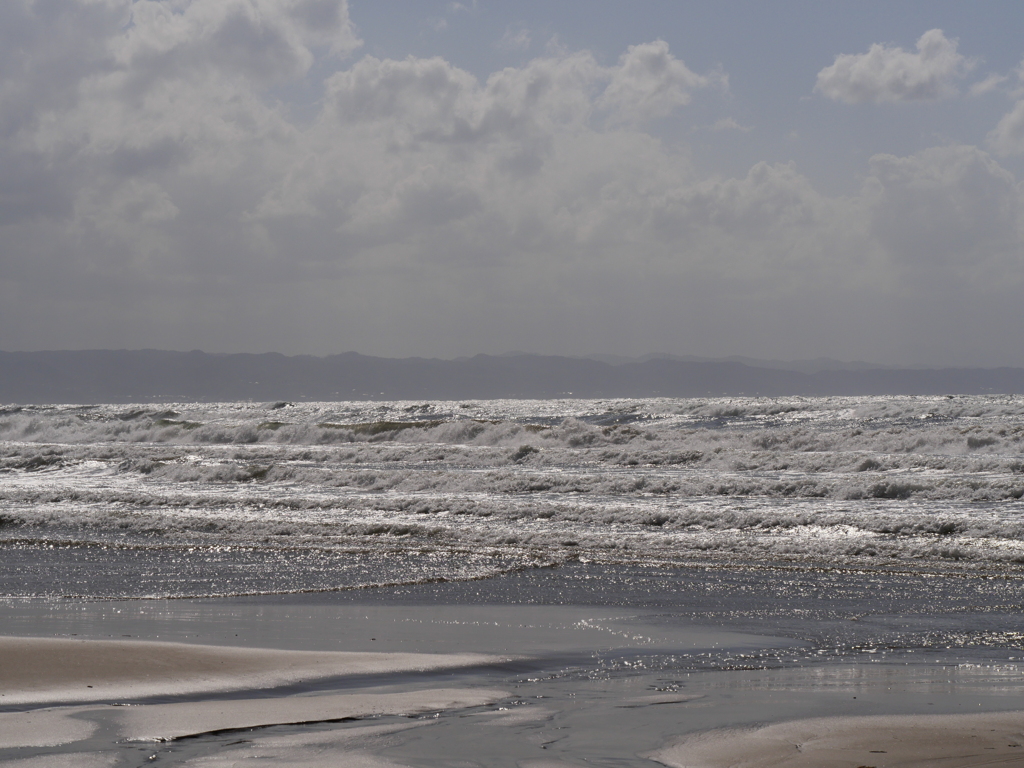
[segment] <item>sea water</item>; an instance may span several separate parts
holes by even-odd
[[[548,714],[500,733],[509,743],[556,728],[562,759],[577,760],[590,749],[616,750],[625,765],[678,731],[756,721],[774,706],[774,715],[1019,708],[1024,650],[1024,397],[916,397],[189,404],[120,406],[6,406],[0,413],[0,619],[5,633],[148,638],[312,649],[512,652],[531,657],[525,666],[491,671],[481,684],[513,686],[516,706],[541,707]],[[405,765],[433,765],[465,738],[473,718],[441,718],[441,729],[396,742],[391,756]],[[653,699],[696,691],[704,704],[669,703],[688,710],[684,720]],[[530,751],[493,746],[488,764],[514,764]],[[187,747],[198,755],[224,746],[213,736]],[[635,720],[628,733],[608,729]]]
[[[678,564],[697,560],[808,563],[873,567],[1016,569],[1024,560],[1024,397],[875,397],[766,399],[178,404],[174,405],[7,407],[0,410],[0,529],[6,562],[17,569],[1,586],[9,596],[175,597],[280,593],[482,578],[516,570],[569,563]]]
[[[819,653],[829,655],[888,641],[910,648],[1019,645],[1024,541],[1024,396],[591,400],[6,406],[0,410],[0,594],[9,599],[184,599],[292,596],[293,600],[530,604],[610,605],[663,610],[697,620],[811,637]],[[908,630],[872,616],[920,616]]]

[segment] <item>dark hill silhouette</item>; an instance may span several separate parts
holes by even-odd
[[[97,351],[0,352],[0,403],[113,403],[187,401],[546,398],[569,397],[645,397],[872,395],[1012,394],[1024,392],[1024,368],[903,369],[874,367],[831,368],[809,372],[748,364],[729,360],[700,361],[658,355],[614,364],[597,359],[531,355],[477,356],[455,360],[374,357],[351,353],[321,357],[268,354],[214,354],[191,352],[103,350]]]

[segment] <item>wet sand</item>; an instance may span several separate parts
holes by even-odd
[[[650,758],[674,768],[719,768],[769,766],[780,768],[897,768],[1000,766],[1024,766],[1024,711],[975,715],[899,716],[877,716],[810,719],[779,723],[753,729],[725,729],[690,735],[669,748],[649,754]]]
[[[62,701],[66,705],[0,711],[0,767],[73,766],[97,768],[122,764],[126,747],[225,734],[227,741],[202,743],[178,753],[177,764],[203,768],[227,768],[258,759],[261,765],[312,768],[340,765],[374,768],[439,764],[437,751],[459,764],[506,765],[522,768],[557,768],[576,764],[572,757],[590,759],[601,754],[603,740],[629,741],[630,721],[655,723],[666,747],[634,753],[636,760],[679,768],[850,768],[1024,766],[1024,712],[788,718],[815,701],[829,707],[826,695],[799,672],[732,672],[727,691],[651,692],[648,685],[591,682],[577,689],[575,720],[567,705],[543,695],[528,703],[517,685],[500,688],[465,685],[441,688],[410,685],[387,675],[402,672],[453,669],[505,661],[504,657],[479,655],[303,652],[157,642],[0,638],[0,689],[13,699]],[[390,685],[357,685],[351,692],[307,692],[276,696],[262,695],[255,689],[269,684],[377,673]],[[102,698],[126,699],[139,692],[191,693],[191,700],[114,706]],[[867,698],[900,679],[899,671],[861,678],[856,691]],[[761,726],[721,727],[730,717],[760,718]],[[92,680],[92,703],[78,705],[85,680]],[[209,691],[247,691],[252,694],[210,699]],[[444,713],[464,712],[438,731]],[[522,741],[518,750],[506,751],[504,741]],[[549,749],[556,752],[549,758],[532,756]],[[460,760],[466,752],[480,762]],[[729,705],[737,693],[744,701]]]
[[[292,651],[160,642],[0,637],[0,696],[6,711],[0,711],[0,748],[14,759],[0,761],[3,766],[105,766],[117,763],[116,744],[127,742],[165,742],[200,735],[292,724],[336,722],[390,716],[412,717],[420,714],[489,705],[509,695],[503,689],[435,688],[395,691],[363,686],[351,693],[261,696],[258,689],[326,679],[416,673],[500,663],[508,658],[478,654],[440,654]],[[92,747],[89,751],[53,753],[20,758],[21,752],[66,746]],[[189,702],[116,704],[145,697],[189,696]],[[210,700],[206,694],[251,691],[253,696]],[[64,706],[20,709],[43,701]],[[374,762],[365,755],[355,760],[370,766]],[[335,759],[344,739],[335,739]]]
[[[424,713],[484,706],[509,696],[506,691],[482,689],[429,689],[394,693],[370,691],[348,694],[249,698],[126,706],[113,709],[106,705],[83,705],[19,712],[0,712],[0,747],[5,749],[31,747],[52,747],[86,741],[102,727],[113,732],[118,741],[163,742],[206,734],[248,730],[277,725],[336,722],[390,715],[412,716]]]
[[[297,651],[146,641],[0,637],[0,706],[28,704],[137,699],[159,696],[179,696],[276,687],[330,677],[433,670],[505,662],[509,658],[478,654],[437,654]]]
[[[960,766],[1024,764],[1024,715],[1020,669],[1011,663],[1000,666],[874,663],[702,671],[652,665],[667,652],[701,655],[793,644],[793,640],[670,621],[661,613],[579,606],[392,606],[205,602],[13,603],[0,607],[2,626],[65,637],[0,637],[0,767],[82,766],[86,768],[163,763],[201,768],[226,768],[254,764],[311,768],[341,765],[371,768],[447,765],[550,768],[587,764],[698,766]],[[83,632],[156,637],[161,640],[86,639],[65,636]]]

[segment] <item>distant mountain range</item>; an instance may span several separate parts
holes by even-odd
[[[264,354],[211,354],[198,352],[100,350],[94,351],[0,352],[0,403],[117,403],[174,401],[436,399],[756,396],[1000,394],[1024,393],[1024,368],[896,368],[823,359],[789,362],[739,358],[717,359],[655,355],[633,358],[594,356],[586,358],[512,354],[496,356],[480,355],[452,360],[413,358],[384,358],[348,353],[323,357]]]
[[[685,362],[733,362],[753,367],[795,371],[805,373],[816,373],[822,371],[892,369],[893,366],[879,365],[860,361],[846,362],[823,357],[813,359],[792,361],[768,360],[739,356],[730,356],[722,358],[715,358],[686,355],[675,355],[659,353],[654,353],[636,357],[627,357],[611,355],[591,355],[586,358],[606,362],[613,365],[643,362],[650,360],[669,360]],[[908,370],[925,369],[928,366],[907,366]]]

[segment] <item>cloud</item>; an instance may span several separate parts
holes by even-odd
[[[877,243],[886,249],[894,264],[927,274],[930,281],[940,278],[952,284],[984,279],[984,270],[997,266],[996,274],[1005,274],[1001,268],[1019,260],[1021,253],[1021,195],[1014,177],[986,153],[975,147],[953,145],[929,149],[909,157],[878,155],[872,158],[865,193],[871,214],[871,231]]]
[[[1015,155],[1024,154],[1024,100],[1017,102],[1011,111],[1002,117],[996,127],[988,136],[988,142],[996,152],[1005,155]]]
[[[715,82],[727,87],[727,80],[723,77],[697,75],[672,55],[666,42],[658,40],[650,43],[630,46],[620,58],[618,67],[613,69],[611,82],[598,101],[598,106],[615,112],[618,120],[633,122],[666,116],[675,108],[689,103],[695,90],[707,87]]]
[[[734,130],[742,132],[748,132],[754,129],[750,126],[744,126],[739,123],[732,117],[726,117],[718,120],[710,126],[711,130],[716,132],[723,131],[730,131]]]
[[[1005,76],[995,73],[991,73],[982,80],[971,85],[969,92],[971,96],[979,96],[996,90],[1009,79]]]
[[[469,5],[459,2],[449,2],[447,7],[450,13],[459,13],[463,12],[468,13],[476,12],[478,7],[477,0],[473,0]]]
[[[817,76],[816,91],[833,100],[851,103],[888,103],[936,100],[956,95],[958,91],[956,84],[973,66],[973,62],[957,52],[957,40],[946,38],[941,29],[933,29],[924,33],[916,44],[917,53],[874,43],[865,54],[843,54],[837,56],[834,64],[821,70]]]
[[[527,50],[531,47],[532,41],[532,37],[528,29],[521,27],[517,29],[509,27],[498,42],[497,47],[504,50],[513,51]]]
[[[335,0],[193,0],[184,4],[155,0],[139,0],[131,4],[129,25],[124,35],[111,41],[115,62],[136,74],[159,70],[162,76],[174,75],[192,68],[210,69],[263,82],[292,78],[307,71],[313,60],[312,46],[325,46],[335,55],[345,56],[360,45],[348,17],[346,2]]]
[[[9,347],[156,347],[327,353],[353,349],[380,354],[452,355],[523,348],[544,352],[664,350],[802,357],[809,353],[878,359],[944,349],[958,337],[963,355],[1024,358],[1019,336],[1020,190],[1009,172],[977,147],[953,146],[871,160],[862,189],[843,197],[824,194],[792,163],[757,163],[736,179],[699,172],[688,149],[649,133],[645,121],[685,109],[698,91],[726,86],[725,75],[693,73],[661,40],[632,46],[610,67],[586,51],[561,49],[481,79],[440,57],[343,58],[359,48],[344,5],[251,0],[87,3],[0,3],[0,42],[23,41],[20,54],[0,44],[0,326]],[[288,90],[315,77],[319,99],[313,116],[293,117]],[[961,324],[947,319],[955,300]]]
[[[995,129],[987,135],[988,145],[996,152],[1001,155],[1017,155],[1024,154],[1024,97],[1024,61],[1015,68],[1013,73],[1015,82],[1013,87],[1009,89],[1010,95],[1018,100],[1010,111],[1000,119]],[[1011,78],[1001,78],[1005,81]]]

